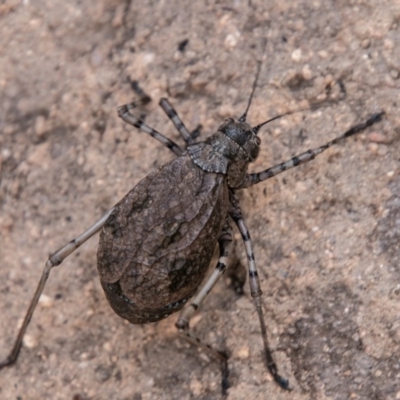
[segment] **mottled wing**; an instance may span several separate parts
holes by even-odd
[[[101,233],[98,254],[98,269],[102,282],[112,284],[118,282],[121,293],[134,303],[136,307],[155,309],[186,299],[192,296],[204,277],[227,214],[228,200],[228,192],[225,177],[219,174],[208,173],[194,165],[188,155],[176,159],[146,177],[120,201],[106,223]]]

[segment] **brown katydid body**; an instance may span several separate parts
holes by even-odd
[[[247,170],[247,165],[257,157],[260,141],[248,123],[228,120],[207,141],[190,145],[184,154],[147,176],[118,203],[102,229],[98,253],[98,268],[102,285],[111,306],[118,315],[136,324],[158,321],[181,309],[199,288],[208,269],[213,253],[231,207],[228,192],[232,185],[241,185]]]

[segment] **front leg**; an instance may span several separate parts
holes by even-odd
[[[183,155],[183,150],[174,142],[165,136],[161,133],[147,125],[143,120],[135,116],[131,111],[136,107],[135,103],[131,103],[118,107],[118,113],[119,117],[129,124],[133,126],[146,133],[157,140],[169,149],[178,156]]]
[[[383,111],[373,115],[366,121],[352,127],[340,136],[321,146],[307,151],[297,155],[286,161],[265,170],[258,173],[247,174],[240,188],[246,188],[275,176],[289,169],[308,162],[312,160],[317,156],[332,146],[354,135],[363,131],[381,120],[384,114]]]
[[[159,104],[168,117],[170,119],[185,141],[187,145],[194,143],[194,140],[199,136],[201,128],[201,124],[197,127],[191,132],[187,129],[183,122],[168,99],[164,98],[161,98]]]

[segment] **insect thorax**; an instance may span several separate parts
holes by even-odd
[[[237,122],[232,119],[230,119],[220,126],[215,134],[209,137],[206,141],[194,144],[188,147],[188,151],[194,163],[199,167],[208,172],[220,173],[227,175],[229,186],[234,188],[240,186],[247,172],[248,164],[258,157],[260,140],[253,131],[251,126],[244,122]]]

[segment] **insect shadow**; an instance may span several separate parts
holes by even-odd
[[[175,326],[190,339],[200,342],[189,333],[190,319],[225,271],[233,249],[232,222],[236,224],[243,240],[248,262],[248,274],[251,293],[259,320],[267,367],[277,384],[285,390],[290,390],[289,381],[280,375],[269,346],[261,298],[262,293],[249,231],[244,220],[237,196],[237,191],[259,183],[275,176],[286,170],[308,162],[332,146],[358,133],[380,121],[385,112],[374,114],[364,122],[352,127],[340,136],[321,146],[302,153],[286,161],[257,173],[247,173],[248,165],[257,159],[261,142],[258,132],[264,125],[283,116],[277,116],[253,127],[246,120],[262,65],[259,60],[256,75],[245,112],[238,119],[228,118],[206,141],[196,142],[198,129],[191,132],[187,129],[168,100],[162,97],[159,104],[186,142],[184,149],[133,114],[134,103],[118,107],[118,114],[125,121],[159,141],[175,154],[176,158],[148,175],[119,202],[87,230],[54,253],[49,257],[12,349],[8,356],[0,362],[0,369],[15,363],[20,351],[24,335],[52,268],[61,264],[63,260],[96,233],[101,230],[97,257],[100,280],[109,304],[118,315],[134,324],[141,324],[158,321],[182,309]],[[216,351],[222,362],[222,390],[225,394],[229,385],[227,359],[225,354]],[[216,266],[206,282],[202,285],[217,243],[219,247],[219,258]],[[136,92],[148,101],[148,96],[135,84]]]

